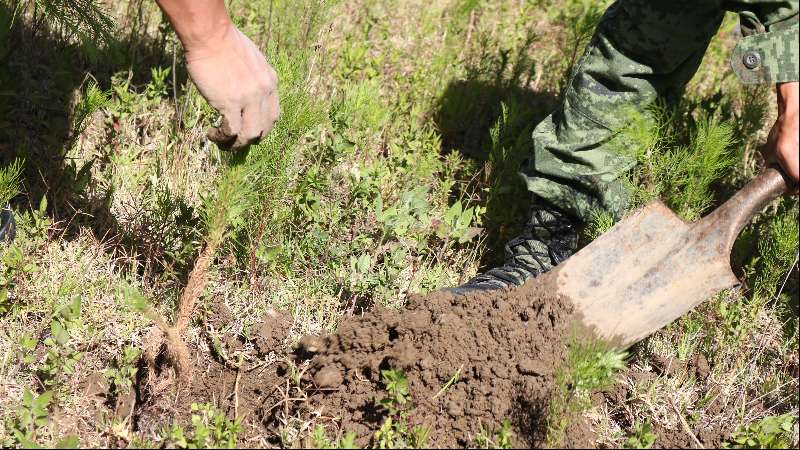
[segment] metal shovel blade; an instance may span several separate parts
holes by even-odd
[[[654,202],[634,213],[560,265],[554,272],[559,293],[571,299],[581,316],[582,322],[598,336],[624,348],[644,338],[676,319],[721,290],[736,286],[739,282],[730,269],[730,252],[734,241],[741,230],[764,206],[787,190],[787,181],[779,169],[769,168],[709,215],[693,223],[684,222],[661,202]]]

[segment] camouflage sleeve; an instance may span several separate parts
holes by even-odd
[[[732,3],[738,4],[733,9],[739,12],[742,32],[744,36],[738,43],[731,56],[731,64],[734,71],[744,84],[775,83],[798,81],[800,54],[798,38],[798,0],[739,0]]]

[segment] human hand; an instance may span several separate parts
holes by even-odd
[[[798,143],[800,130],[798,111],[798,82],[777,84],[778,117],[770,132],[766,143],[764,147],[765,155],[768,159],[777,161],[789,177],[796,183],[800,182],[800,148]]]
[[[188,72],[201,93],[211,105],[223,115],[222,125],[208,131],[208,138],[224,147],[237,148],[256,143],[271,131],[280,114],[280,108],[277,89],[278,76],[275,71],[255,44],[231,23],[228,29],[212,38],[197,42],[184,41]]]

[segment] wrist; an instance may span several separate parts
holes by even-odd
[[[224,3],[220,0],[158,0],[159,5],[168,17],[187,53],[200,53],[204,54],[215,51],[228,39],[234,27],[233,23],[225,8]]]
[[[230,40],[236,30],[232,22],[221,24],[213,29],[202,31],[193,31],[191,36],[187,36],[181,39],[186,55],[187,60],[194,60],[218,54]]]

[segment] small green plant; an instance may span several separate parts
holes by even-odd
[[[740,449],[747,448],[770,449],[790,448],[792,444],[792,433],[794,428],[798,422],[798,415],[789,413],[782,415],[766,417],[747,426],[742,427],[733,434],[728,442],[723,443],[723,448],[729,448]]]
[[[627,440],[624,446],[626,448],[633,448],[650,449],[655,442],[658,436],[653,432],[651,422],[646,422],[639,424],[635,427],[632,435]]]
[[[587,341],[575,338],[569,346],[567,363],[556,372],[557,393],[552,397],[547,420],[548,433],[547,438],[548,445],[557,446],[563,440],[564,434],[576,416],[591,405],[590,394],[594,391],[606,389],[614,383],[617,372],[625,368],[626,353],[610,349],[604,343],[592,340]]]
[[[170,67],[153,67],[151,70],[151,81],[145,86],[145,94],[149,100],[167,96],[168,91],[166,81],[171,72]]]
[[[356,434],[352,432],[348,432],[342,437],[333,443],[327,436],[324,427],[319,424],[314,430],[311,436],[312,447],[318,449],[359,449],[355,442],[356,438]]]
[[[134,113],[139,96],[131,87],[131,74],[128,72],[118,72],[111,77],[111,101],[108,106],[110,114],[107,119],[109,124],[117,123]]]
[[[30,274],[38,271],[38,266],[30,261],[25,255],[21,247],[15,244],[6,248],[0,260],[0,315],[9,312],[13,306],[10,295],[18,281],[18,277],[23,274]]]
[[[84,354],[69,346],[71,331],[80,324],[81,304],[80,296],[75,296],[69,303],[56,310],[51,320],[50,327],[50,336],[44,339],[43,343],[47,350],[46,356],[43,362],[39,364],[36,370],[45,386],[53,386],[57,384],[62,376],[68,376],[73,374],[76,366]]]
[[[393,369],[388,370],[382,370],[381,374],[383,379],[388,397],[381,400],[380,404],[387,408],[390,415],[397,415],[405,411],[407,403],[409,403],[410,399],[409,384],[406,376],[401,370]]]
[[[493,433],[486,430],[482,427],[475,439],[476,448],[485,449],[508,449],[513,448],[513,434],[511,422],[505,419],[502,423],[500,428]]]
[[[409,429],[408,422],[408,415],[415,405],[411,402],[408,379],[402,371],[397,369],[381,370],[382,376],[388,396],[379,403],[388,410],[388,415],[385,421],[375,435],[375,445],[380,449],[397,448],[425,448],[430,435],[430,429],[422,426],[414,426]]]
[[[121,357],[116,359],[111,367],[105,370],[104,375],[110,381],[111,385],[116,393],[126,393],[131,389],[138,370],[136,365],[140,358],[141,354],[141,349],[131,346],[126,346],[123,350]]]
[[[27,247],[18,241],[5,247],[0,241],[0,315],[7,313],[13,308],[13,293],[14,289],[22,277],[29,275],[39,270],[38,266],[34,263],[30,255],[26,253]],[[24,233],[34,244],[46,237],[46,230],[50,226],[50,222],[45,213],[47,203],[45,198],[43,197],[38,210],[18,217],[19,226],[20,230],[24,229]],[[16,160],[6,168],[0,168],[0,209],[5,208],[9,200],[19,192],[20,184],[19,180],[23,169],[22,160]],[[31,219],[31,223],[24,223]]]
[[[480,220],[485,208],[477,207],[463,207],[461,201],[455,201],[445,213],[442,221],[439,222],[437,228],[437,234],[440,238],[454,240],[460,244],[467,242],[479,235],[482,229],[471,225]]]
[[[239,434],[242,430],[240,419],[230,420],[223,412],[209,404],[200,404],[192,403],[191,408],[191,433],[186,433],[180,425],[174,424],[167,432],[165,438],[165,445],[169,447],[195,449],[208,448],[235,448]]]
[[[37,430],[48,425],[49,421],[49,407],[53,398],[53,391],[46,391],[36,397],[30,390],[26,389],[23,394],[22,403],[15,409],[15,417],[12,419],[8,419],[5,426],[11,430],[14,437],[18,443],[25,447],[36,446]]]
[[[428,193],[426,188],[416,188],[416,189],[402,193],[399,202],[385,206],[383,196],[377,195],[374,205],[376,220],[384,226],[382,242],[392,238],[405,236],[427,226],[430,222],[429,214],[430,206],[427,200]]]
[[[37,443],[39,430],[49,425],[49,409],[53,402],[53,391],[46,391],[39,395],[35,395],[31,390],[25,389],[21,402],[12,415],[5,418],[5,426],[11,433],[15,444],[23,448],[48,448]],[[56,442],[54,448],[80,448],[80,443],[78,437],[73,435],[68,435]],[[8,446],[5,442],[4,446]]]

